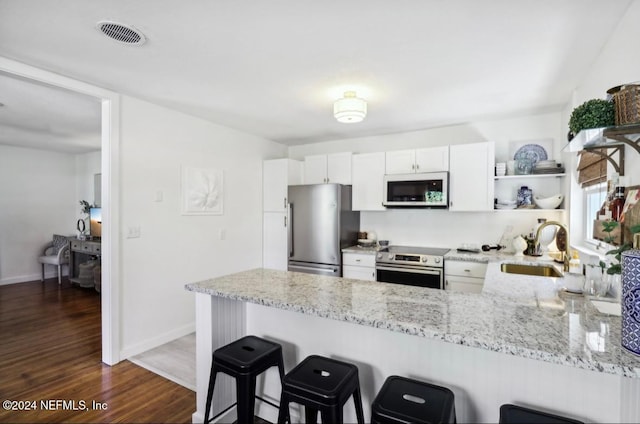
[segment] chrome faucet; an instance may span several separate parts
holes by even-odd
[[[539,245],[539,240],[541,232],[546,226],[552,225],[556,225],[561,228],[565,230],[566,236],[566,243],[565,252],[563,252],[563,270],[568,273],[569,269],[569,262],[571,259],[570,241],[569,234],[569,230],[567,226],[557,221],[546,221],[539,226],[535,236],[534,243],[536,247]]]

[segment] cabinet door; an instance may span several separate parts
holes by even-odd
[[[450,146],[450,176],[449,187],[450,211],[480,211],[493,210],[494,178],[494,142],[489,142]]]
[[[267,160],[263,162],[263,211],[284,211],[286,208],[287,184],[288,174],[288,159],[276,159],[274,160]]]
[[[327,155],[327,182],[348,185],[352,184],[352,152],[344,152]]]
[[[484,279],[467,277],[451,276],[445,275],[445,290],[452,291],[461,291],[466,292],[479,293],[482,291]]]
[[[300,161],[285,158],[279,159],[267,160],[263,162],[263,211],[276,212],[282,212],[286,211],[287,195],[288,185],[302,184],[302,165]]]
[[[386,166],[385,164],[386,174],[400,174],[415,173],[415,150],[400,150],[398,151],[392,151],[386,152]]]
[[[276,212],[267,212],[263,214],[263,267],[266,268],[286,271],[288,263],[287,248],[287,217],[286,213]]]
[[[348,278],[361,280],[372,281],[376,281],[376,277],[375,268],[363,267],[344,265],[343,268],[343,278]]]
[[[383,179],[385,171],[385,152],[378,152],[376,153],[370,153],[353,155],[352,160],[352,209],[361,211],[386,210],[382,205],[383,199]]]
[[[449,171],[449,146],[440,146],[438,147],[416,149],[415,154],[416,172],[434,172]]]
[[[304,162],[304,184],[321,184],[326,182],[327,174],[327,155],[315,155],[311,156],[306,156]]]

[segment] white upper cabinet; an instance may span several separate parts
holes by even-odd
[[[416,172],[434,172],[449,171],[449,146],[440,146],[438,147],[416,149]]]
[[[310,184],[335,183],[347,185],[352,184],[351,166],[352,152],[344,152],[325,155],[318,155],[306,156],[304,162],[304,184]]]
[[[456,145],[450,145],[450,170],[449,193],[450,204],[448,208],[452,211],[482,211],[493,210],[494,186],[494,177],[495,147],[492,141],[472,144]]]
[[[390,151],[386,153],[386,174],[403,174],[414,173],[437,172],[449,170],[449,146],[434,147],[408,150]]]
[[[287,195],[288,185],[302,184],[302,162],[286,158],[282,159],[265,160],[263,163],[263,211],[268,212],[284,212],[287,208]]]
[[[383,180],[385,172],[385,152],[378,152],[376,153],[354,154],[352,158],[352,209],[362,211],[378,211],[387,209],[382,205],[383,199]]]
[[[386,152],[386,166],[385,164],[386,174],[400,174],[415,173],[415,150],[399,150],[397,151],[390,151]]]

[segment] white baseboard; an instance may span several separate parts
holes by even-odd
[[[11,277],[0,278],[0,285],[6,285],[27,282],[36,281],[40,281],[41,277],[41,273],[39,271],[38,273],[26,275]],[[57,268],[52,268],[52,271],[45,271],[45,279],[57,278]],[[62,273],[63,277],[67,277],[68,275],[67,267],[65,266]]]
[[[174,340],[192,333],[195,331],[195,322],[183,326],[175,329],[174,329],[155,337],[147,339],[130,346],[123,347],[120,352],[120,359],[123,360],[147,351]]]

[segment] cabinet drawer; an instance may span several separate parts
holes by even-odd
[[[445,262],[445,275],[452,275],[481,278],[484,279],[486,273],[487,265],[486,263],[471,262],[465,261],[452,261],[450,260]]]
[[[77,240],[72,240],[70,246],[71,249],[75,251],[81,251],[82,249],[82,242]]]
[[[366,267],[343,265],[343,278],[348,278],[361,280],[372,281],[376,281],[376,273],[375,268],[370,268]]]
[[[343,265],[348,265],[370,267],[375,268],[375,255],[371,254],[346,253],[343,253]]]
[[[479,278],[465,277],[450,276],[445,278],[445,290],[450,291],[458,291],[476,293],[481,293],[483,286],[483,281],[485,280]]]

